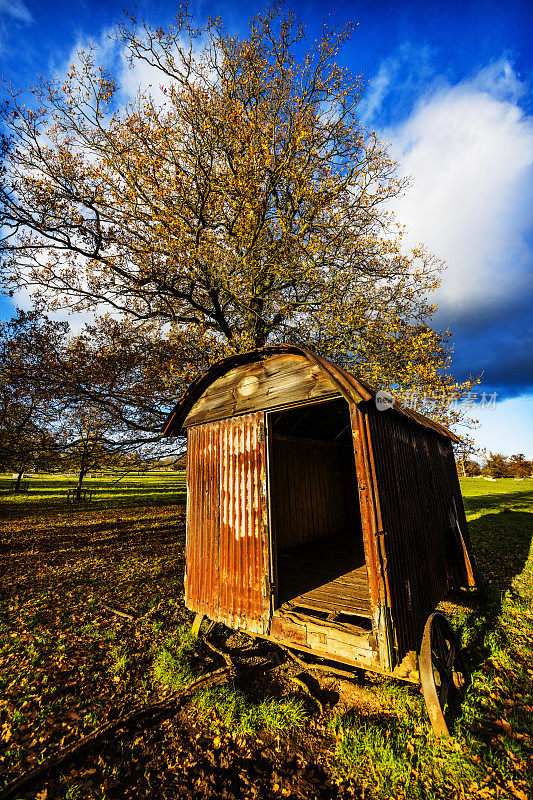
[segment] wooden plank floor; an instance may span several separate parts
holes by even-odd
[[[361,532],[354,531],[327,537],[292,549],[278,552],[278,591],[279,603],[282,608],[286,604],[318,611],[350,614],[367,617],[371,616],[369,596],[367,568],[364,559]]]

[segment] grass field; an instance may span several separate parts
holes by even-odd
[[[451,739],[438,743],[431,734],[419,692],[397,683],[360,676],[360,696],[374,701],[357,703],[343,715],[333,702],[316,705],[290,679],[271,692],[247,672],[240,684],[202,693],[178,716],[141,729],[125,730],[102,747],[55,772],[19,797],[44,798],[223,797],[296,797],[435,798],[504,797],[529,799],[533,753],[533,552],[533,481],[465,479],[462,485],[474,550],[489,582],[489,600],[481,608],[448,603],[445,608],[461,636],[473,679]],[[201,672],[220,665],[216,656],[189,639],[187,630],[192,618],[183,605],[185,483],[179,472],[86,480],[94,500],[78,506],[66,503],[66,491],[75,484],[75,477],[29,477],[29,493],[13,495],[6,492],[12,477],[0,476],[1,532],[0,561],[0,788],[63,748],[136,705],[152,701]],[[269,653],[241,642],[239,647],[259,663]],[[223,642],[229,632],[216,629],[217,641]]]
[[[172,502],[185,502],[185,477],[184,472],[152,471],[145,473],[128,473],[124,476],[120,473],[97,473],[98,477],[86,477],[83,482],[83,488],[93,492],[92,509],[99,508],[103,504],[108,507],[131,505],[139,506],[156,502],[172,495]],[[23,483],[28,483],[28,491],[13,495],[6,490],[15,480],[10,476],[0,474],[0,495],[3,506],[11,506],[17,508],[27,507],[34,503],[47,507],[54,506],[63,508],[68,490],[77,487],[77,475],[35,475],[23,478]]]

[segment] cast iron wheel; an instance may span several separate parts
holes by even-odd
[[[444,713],[458,711],[461,696],[468,683],[468,674],[461,656],[459,643],[449,623],[441,613],[435,612],[429,616],[425,626],[419,658],[420,678],[423,694],[433,729],[438,736],[448,736],[449,732]]]

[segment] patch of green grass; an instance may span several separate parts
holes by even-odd
[[[331,724],[338,740],[336,748],[336,770],[339,775],[352,777],[365,791],[365,796],[387,798],[412,798],[416,800],[462,796],[456,792],[462,785],[468,797],[475,784],[479,785],[483,778],[484,771],[479,764],[465,757],[461,747],[452,740],[437,740],[428,732],[419,707],[411,709],[411,714],[405,716],[405,708],[401,705],[384,718],[381,724],[373,723],[353,715],[334,718]]]
[[[457,726],[457,732],[467,735],[471,731],[481,738],[490,738],[490,746],[498,754],[513,753],[512,761],[526,765],[524,773],[533,783],[533,668],[533,558],[530,558],[524,570],[503,597],[499,611],[492,602],[479,625],[479,618],[473,622],[475,634],[470,636],[471,647],[467,651],[473,664],[472,682],[463,705],[463,715]],[[471,623],[467,621],[465,628],[469,635]]]
[[[0,494],[2,502],[5,506],[22,507],[44,502],[47,506],[54,505],[66,506],[68,511],[75,513],[82,511],[90,512],[96,506],[104,504],[109,508],[119,505],[120,507],[145,505],[152,501],[168,500],[173,503],[177,502],[180,494],[184,500],[186,494],[185,473],[181,471],[173,472],[157,470],[144,473],[131,472],[126,474],[109,472],[96,474],[84,479],[83,488],[93,492],[91,502],[78,504],[66,504],[67,491],[77,486],[77,474],[36,474],[28,477],[28,491],[21,494],[12,494],[8,490],[12,480],[11,474],[0,474]]]
[[[19,709],[15,709],[11,714],[11,728],[17,728],[21,724],[24,718],[23,712]]]
[[[84,789],[83,784],[79,783],[71,783],[68,787],[65,796],[66,800],[78,800],[82,797],[84,793]]]
[[[80,631],[81,634],[88,637],[90,639],[94,640],[98,640],[101,636],[100,632],[99,625],[94,622],[90,622],[82,627]]]
[[[335,771],[338,776],[354,778],[364,790],[366,797],[383,799],[393,797],[405,800],[441,800],[462,797],[470,798],[490,796],[497,785],[501,797],[509,797],[508,791],[511,786],[519,792],[526,775],[520,770],[508,769],[505,756],[491,750],[461,722],[457,723],[452,736],[442,739],[437,738],[429,728],[423,698],[411,689],[400,685],[384,684],[377,692],[384,706],[379,719],[370,720],[352,713],[334,717],[331,722],[331,727],[337,738]]]
[[[532,536],[533,488],[533,479],[518,481],[511,479],[498,479],[494,481],[486,481],[481,478],[467,478],[460,481],[473,549],[485,577],[492,586],[501,590],[507,589],[515,576],[521,573],[525,566],[530,552]]]
[[[194,695],[192,700],[203,716],[215,714],[219,722],[239,735],[249,734],[263,728],[276,733],[301,728],[307,715],[302,701],[295,699],[277,700],[269,697],[260,703],[253,703],[244,692],[228,687],[216,687],[203,690]],[[180,689],[198,677],[193,667],[192,662],[198,642],[197,638],[191,635],[190,628],[184,625],[160,647],[154,649],[153,677],[157,682],[174,690]]]
[[[118,676],[122,675],[127,671],[129,660],[129,656],[127,647],[123,645],[117,645],[111,649],[111,666],[110,668],[113,673]]]
[[[165,624],[161,621],[156,620],[152,622],[150,626],[152,634],[156,636],[161,632]]]
[[[172,637],[168,638],[162,646],[154,650],[153,674],[155,681],[174,690],[181,688],[191,682],[195,676],[190,662],[198,640],[191,635],[190,629],[186,626],[181,626]]]
[[[83,715],[82,719],[84,727],[91,728],[95,728],[99,725],[100,717],[96,710],[92,710]]]
[[[203,715],[207,716],[214,712],[218,720],[226,727],[238,735],[246,735],[257,731],[262,728],[274,733],[293,731],[301,728],[308,717],[302,700],[291,698],[280,700],[269,698],[257,704],[251,702],[243,692],[229,687],[215,687],[199,692],[192,700]]]

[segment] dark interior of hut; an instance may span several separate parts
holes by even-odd
[[[270,447],[269,456],[270,508],[277,577],[277,609],[295,611],[323,619],[354,623],[362,627],[369,627],[371,614],[369,599],[368,576],[364,553],[356,474],[348,405],[343,398],[316,403],[269,414]]]

